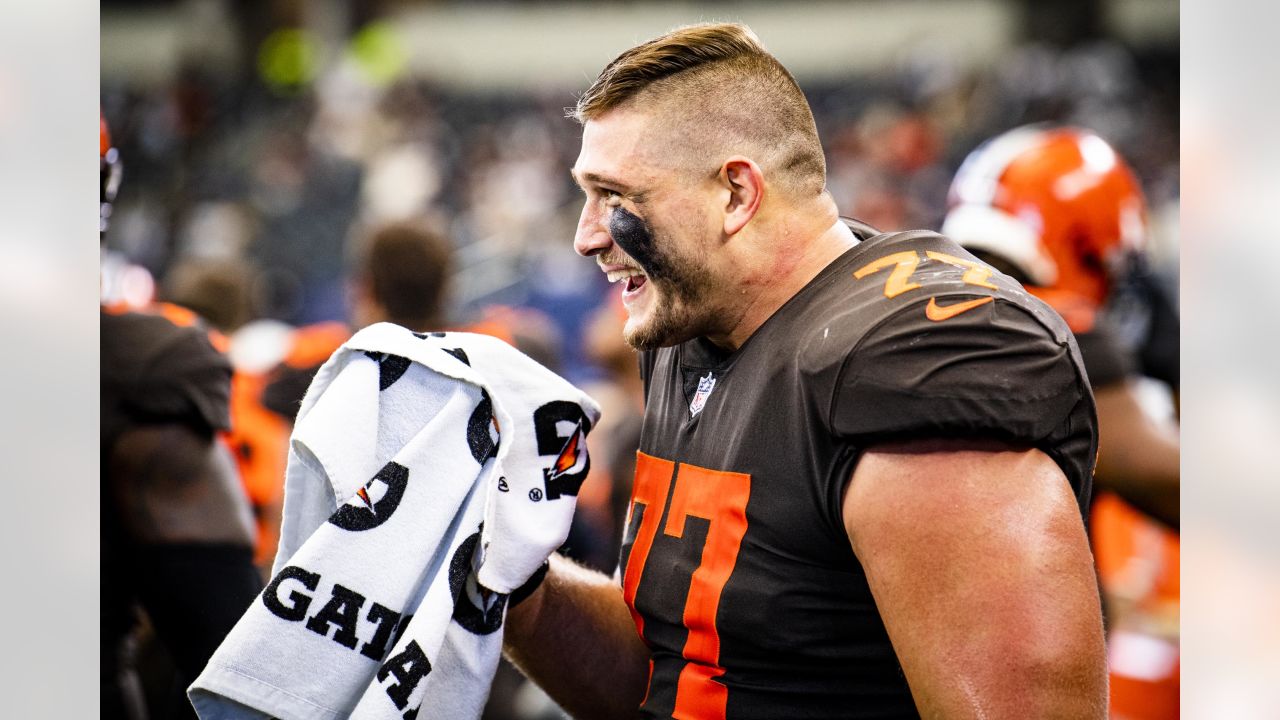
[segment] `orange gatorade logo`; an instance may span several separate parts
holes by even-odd
[[[591,422],[580,406],[573,402],[556,400],[539,407],[534,413],[534,425],[539,456],[555,458],[551,466],[543,469],[545,493],[542,488],[532,488],[529,492],[530,501],[555,500],[564,495],[577,497],[582,483],[589,472],[590,466],[586,437],[591,428]]]
[[[925,309],[926,316],[930,321],[938,322],[946,320],[994,300],[994,297],[989,296],[944,306],[937,305],[936,298],[931,298]]]
[[[583,462],[584,455],[578,451],[581,446],[585,446],[585,439],[580,422],[565,445],[552,468],[550,479],[554,479],[570,473]]]

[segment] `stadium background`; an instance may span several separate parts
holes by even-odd
[[[1176,3],[1143,1],[1063,3],[1005,2],[715,4],[219,2],[199,2],[105,2],[102,7],[101,107],[125,159],[125,180],[107,241],[110,268],[123,258],[146,269],[116,275],[110,290],[142,300],[154,277],[160,297],[198,299],[228,332],[258,318],[298,325],[345,318],[350,244],[363,231],[387,220],[426,215],[454,240],[457,264],[450,315],[458,323],[474,320],[494,304],[535,309],[551,323],[565,374],[580,382],[601,380],[602,371],[583,348],[584,325],[610,292],[593,265],[574,256],[569,245],[580,201],[566,171],[576,154],[579,129],[563,111],[617,51],[681,23],[709,20],[744,20],[796,75],[812,102],[827,152],[833,194],[842,210],[886,229],[939,226],[947,185],[960,160],[982,140],[1027,121],[1065,122],[1091,127],[1113,142],[1135,167],[1148,196],[1153,222],[1153,259],[1164,274],[1178,273],[1178,9]]]
[[[579,346],[584,319],[606,292],[601,275],[569,248],[580,200],[568,176],[581,130],[563,114],[599,69],[620,50],[678,24],[713,19],[745,20],[795,74],[811,100],[827,150],[832,191],[841,210],[886,229],[939,226],[948,182],[961,159],[982,140],[1026,121],[1069,122],[1091,127],[1113,142],[1140,174],[1152,208],[1161,268],[1176,272],[1178,177],[1177,128],[1177,4],[1142,0],[1045,3],[1001,1],[699,4],[308,2],[201,2],[103,2],[101,106],[125,161],[125,178],[106,245],[152,273],[163,296],[188,297],[193,276],[224,276],[219,324],[233,329],[251,318],[274,318],[294,325],[345,318],[344,270],[352,237],[383,221],[424,214],[446,230],[457,248],[451,318],[464,322],[492,303],[536,308],[551,317],[563,340],[564,369],[575,380],[594,372]],[[136,275],[121,292],[146,292]]]

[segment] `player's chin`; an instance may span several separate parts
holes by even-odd
[[[665,323],[661,322],[661,314],[651,309],[646,309],[638,312],[634,310],[623,327],[623,338],[632,347],[637,350],[655,350],[659,348],[675,344]]]
[[[690,320],[681,313],[678,306],[673,308],[656,301],[650,303],[647,307],[630,309],[630,314],[623,328],[623,338],[629,345],[638,350],[650,350],[677,345],[691,338],[694,334]]]
[[[623,338],[626,343],[637,350],[653,350],[661,346],[652,330],[651,324],[648,320],[648,313],[643,311],[629,309],[630,314],[623,327]]]

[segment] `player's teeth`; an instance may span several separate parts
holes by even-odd
[[[634,270],[625,269],[621,270],[611,271],[607,273],[607,277],[610,282],[624,281],[631,277],[642,276],[641,272]]]

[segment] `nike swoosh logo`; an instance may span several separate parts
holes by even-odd
[[[929,320],[937,322],[943,321],[994,300],[993,296],[989,296],[945,306],[939,306],[936,302],[936,298],[931,298],[925,309],[926,316]]]

